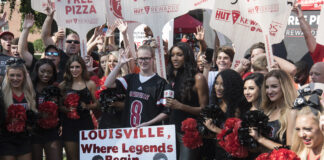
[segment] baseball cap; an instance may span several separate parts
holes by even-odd
[[[14,36],[15,35],[11,32],[9,31],[5,31],[0,33],[0,38],[3,36],[8,34],[12,36],[13,38]]]

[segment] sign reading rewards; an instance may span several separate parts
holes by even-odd
[[[93,159],[104,160],[175,160],[176,158],[175,125],[165,125],[163,126],[155,126],[136,128],[103,129],[99,130],[89,130],[80,132],[80,159],[85,159],[89,160]]]

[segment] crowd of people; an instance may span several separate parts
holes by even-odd
[[[0,32],[1,49],[0,58],[0,81],[1,85],[0,100],[0,160],[40,160],[44,157],[49,160],[63,160],[63,149],[68,160],[79,160],[79,130],[131,127],[140,127],[156,125],[173,124],[176,129],[176,153],[179,160],[189,160],[208,159],[212,160],[233,159],[252,159],[278,148],[287,147],[303,160],[317,160],[324,159],[324,124],[322,90],[311,86],[324,84],[324,45],[317,44],[299,6],[294,6],[294,11],[298,16],[307,46],[315,64],[309,68],[305,62],[293,63],[285,59],[274,56],[274,65],[268,67],[265,52],[265,45],[261,42],[252,45],[249,52],[236,68],[231,69],[235,52],[233,48],[228,46],[207,46],[204,37],[204,27],[198,27],[194,35],[199,48],[198,53],[185,41],[174,44],[170,50],[165,49],[166,71],[166,79],[159,76],[155,68],[155,43],[153,34],[149,27],[145,27],[145,35],[148,39],[143,46],[136,46],[136,53],[132,53],[127,35],[127,23],[119,20],[109,27],[107,33],[103,33],[104,24],[96,29],[87,44],[86,56],[80,57],[80,40],[78,34],[72,32],[66,36],[63,29],[51,35],[51,28],[55,11],[50,4],[46,8],[47,17],[41,29],[41,37],[46,48],[40,59],[36,59],[27,41],[29,32],[34,23],[34,16],[28,13],[24,18],[21,35],[17,38],[9,31]],[[195,147],[189,147],[183,138],[182,123],[189,118],[195,119],[199,124],[197,128],[203,143]],[[246,150],[246,154],[226,148],[226,136],[236,133],[233,128],[228,130],[228,122],[236,118],[242,120],[236,139]],[[115,42],[113,32],[117,27],[124,40],[119,48]],[[175,97],[164,97],[164,90],[172,90]],[[64,42],[64,48],[59,47],[59,42]],[[3,14],[0,21],[6,21]],[[258,125],[252,125],[255,120]],[[245,134],[245,139],[239,136]]]

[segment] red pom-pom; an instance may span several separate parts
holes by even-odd
[[[240,128],[241,124],[241,120],[237,118],[230,118],[226,120],[224,128],[217,136],[218,141],[219,145],[223,148],[234,157],[240,158],[244,158],[248,156],[248,152],[247,148],[246,148],[239,143],[238,134],[238,129]]]
[[[96,85],[96,87],[99,87],[100,85],[100,80],[98,76],[96,75],[92,76],[91,75],[90,80],[92,80]]]
[[[100,89],[96,91],[95,93],[95,97],[98,101],[100,97],[100,93],[103,91]]]
[[[13,105],[10,105],[7,111],[6,126],[7,130],[10,132],[19,133],[24,131],[25,129],[25,128],[27,117],[25,108],[21,105],[17,105],[11,104]]]
[[[281,149],[276,150],[278,149],[274,149],[270,155],[270,160],[300,160],[300,159],[296,153],[288,149],[284,148],[279,148]]]
[[[70,110],[67,115],[68,118],[73,119],[78,119],[81,117],[78,114],[76,109],[79,104],[79,99],[80,99],[79,95],[74,93],[75,94],[69,94],[66,98],[64,102],[64,105]]]
[[[270,154],[268,153],[263,153],[259,155],[255,160],[270,160],[270,156],[269,158]]]
[[[59,120],[58,115],[58,107],[55,103],[48,101],[46,101],[39,105],[38,110],[43,116],[42,118],[38,120],[38,123],[40,127],[46,129],[53,128],[57,126]]]
[[[182,122],[181,130],[185,133],[184,134],[182,138],[184,146],[185,146],[191,149],[194,149],[198,147],[202,146],[203,142],[202,143],[202,139],[197,129],[197,123],[195,119],[191,118],[188,118]]]

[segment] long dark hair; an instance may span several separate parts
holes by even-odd
[[[229,117],[234,117],[236,112],[238,108],[239,109],[240,115],[241,118],[245,113],[251,107],[245,98],[243,92],[243,81],[240,75],[235,71],[231,69],[226,69],[226,70],[219,72],[217,76],[215,78],[211,94],[211,104],[214,104],[219,105],[221,99],[217,98],[215,90],[216,79],[220,76],[222,77],[223,81],[223,88],[224,88],[222,100],[224,101],[227,106],[226,115]]]
[[[258,102],[257,104],[258,106],[256,107],[260,108],[262,99],[261,93],[262,93],[261,91],[263,82],[264,80],[264,75],[260,73],[253,73],[251,74],[244,79],[243,83],[244,85],[246,81],[249,80],[253,80],[259,89],[259,96],[257,102]]]
[[[176,75],[174,73],[174,68],[171,60],[172,50],[176,47],[183,51],[184,57],[184,63],[182,67],[177,71],[177,76],[181,76],[183,81],[181,88],[181,92],[180,93],[182,102],[183,101],[189,100],[192,98],[193,94],[193,87],[195,83],[195,78],[194,78],[197,72],[196,62],[195,61],[194,54],[191,47],[186,43],[179,42],[172,47],[169,52],[168,57],[167,74],[167,79],[170,83],[175,82]]]
[[[67,62],[66,67],[66,68],[63,79],[65,80],[63,82],[65,87],[64,87],[63,91],[65,91],[62,93],[66,93],[66,91],[72,88],[73,78],[72,73],[71,75],[70,67],[73,62],[78,62],[81,66],[82,71],[81,76],[84,81],[89,81],[89,71],[88,73],[86,65],[85,63],[81,56],[77,55],[72,55]]]
[[[39,60],[38,60],[35,65],[35,66],[31,75],[31,79],[34,87],[36,88],[37,84],[39,81],[39,77],[38,73],[39,69],[42,65],[46,64],[50,65],[51,69],[52,67],[53,73],[53,74],[51,78],[48,83],[50,85],[52,85],[55,81],[56,83],[57,77],[57,71],[55,65],[52,60],[44,58]]]

